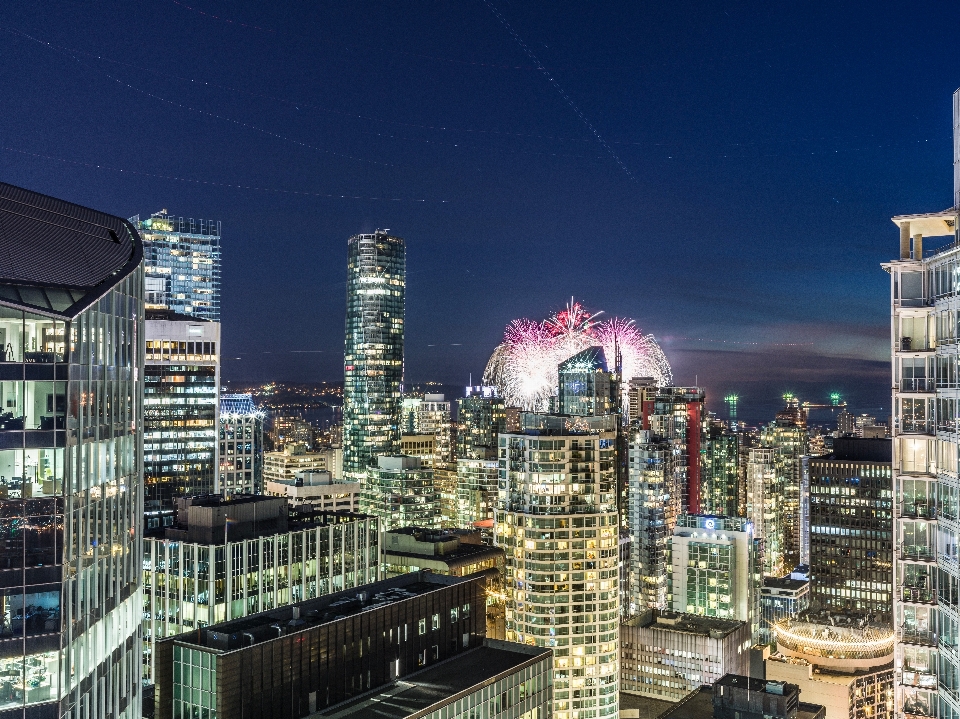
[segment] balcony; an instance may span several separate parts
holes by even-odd
[[[936,389],[936,383],[934,378],[901,378],[899,385],[899,392],[933,393]]]
[[[927,562],[936,562],[936,552],[935,548],[925,545],[909,544],[899,544],[896,549],[898,557],[904,561]]]
[[[936,431],[934,422],[932,418],[927,419],[923,418],[898,418],[895,422],[900,434],[919,434],[934,435]]]
[[[938,637],[937,633],[919,629],[909,628],[900,628],[897,633],[898,641],[905,643],[931,647],[937,647]]]
[[[901,518],[937,520],[937,507],[925,501],[914,501],[912,502],[901,502],[899,505],[899,512],[898,516]]]
[[[936,591],[928,588],[914,587],[903,587],[902,592],[902,601],[907,603],[928,604],[935,604],[937,600]]]
[[[899,351],[904,352],[922,352],[935,350],[933,344],[923,337],[911,338],[913,337],[904,336],[900,338]]]

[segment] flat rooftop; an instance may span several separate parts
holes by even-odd
[[[713,688],[709,686],[702,686],[674,705],[659,715],[656,719],[713,719]],[[799,702],[796,719],[823,719],[825,715],[825,708],[821,705]],[[764,684],[760,680],[751,680]]]
[[[722,638],[744,626],[744,622],[669,611],[652,610],[626,622],[625,625],[646,628],[667,630]]]
[[[810,584],[809,580],[804,580],[792,579],[789,577],[778,578],[774,577],[765,577],[763,581],[763,588],[780,589],[784,590],[797,591]]]
[[[308,719],[366,719],[370,717],[381,719],[404,719],[413,716],[439,702],[448,703],[461,692],[475,691],[505,672],[510,672],[527,663],[545,658],[553,652],[549,649],[511,643],[487,640],[484,645],[468,651],[419,672],[414,673],[359,697],[310,715]]]
[[[198,637],[197,632],[186,632],[176,637],[178,642],[207,648],[219,653],[241,650],[250,645],[249,636],[257,644],[278,638],[277,626],[284,630],[284,635],[307,630],[367,611],[374,610],[452,585],[475,580],[424,572],[416,572],[315,598],[234,620],[211,625],[201,630]],[[241,646],[238,642],[242,634],[249,635],[247,645]]]

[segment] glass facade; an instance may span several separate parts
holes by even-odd
[[[251,394],[220,394],[219,434],[220,445],[219,458],[219,488],[226,497],[234,494],[263,494],[263,425],[265,413],[254,405]]]
[[[482,387],[468,387],[466,397],[458,399],[458,414],[457,419],[458,427],[456,439],[456,458],[461,459],[483,459],[488,451],[496,449],[498,435],[505,430],[506,415],[503,400],[495,395],[494,388]]]
[[[378,455],[393,455],[399,451],[403,370],[405,275],[405,245],[403,240],[384,231],[371,234],[354,235],[348,242],[347,297],[344,370],[343,442],[344,456],[343,465],[344,479],[365,482],[367,469]]]
[[[211,493],[218,490],[218,429],[219,323],[148,318],[145,329],[147,341],[144,396],[144,462],[145,506],[148,530],[160,526],[172,511],[173,497],[180,495]]]
[[[526,434],[501,434],[499,438],[499,490],[495,539],[506,552],[506,640],[554,649],[554,719],[574,719],[581,716],[610,717],[618,716],[619,668],[619,516],[617,510],[616,431],[530,431]],[[542,415],[522,415],[535,420]]]
[[[558,405],[560,415],[592,416],[616,413],[618,387],[607,367],[606,357],[601,346],[587,348],[560,363],[558,367]]]
[[[475,523],[494,519],[498,493],[498,463],[496,459],[457,459],[458,526],[471,527]]]
[[[9,306],[0,307],[0,336],[4,349],[0,367],[0,641],[0,717],[140,717],[139,622],[142,519],[141,460],[143,333],[143,268],[138,266],[88,307],[72,317],[25,312]]]
[[[363,585],[380,579],[380,536],[378,519],[343,518],[330,523],[242,541],[208,545],[149,537],[145,539],[143,566],[143,607],[144,675],[153,680],[153,651],[157,640],[197,628],[246,616],[326,594]]]
[[[704,478],[701,490],[701,512],[705,514],[733,517],[739,515],[739,456],[740,448],[739,436],[726,429],[723,422],[714,420],[710,422],[707,428],[705,440],[705,454]]]
[[[220,308],[220,276],[221,272],[220,235],[220,221],[187,219],[173,216],[163,210],[141,221],[139,216],[130,219],[140,232],[144,242],[145,286],[146,309],[171,310],[178,313],[219,322]]]
[[[404,527],[419,527],[429,529],[440,529],[442,514],[440,493],[436,485],[433,468],[422,467],[418,458],[404,455],[396,456],[381,455],[378,459],[378,465],[367,470],[366,481],[361,498],[361,512],[381,518],[384,531]]]

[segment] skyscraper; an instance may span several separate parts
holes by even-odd
[[[703,478],[701,489],[701,513],[731,517],[737,516],[740,502],[739,481],[739,435],[729,430],[725,422],[712,418],[707,424],[704,441],[704,455]]]
[[[165,209],[141,221],[139,215],[131,219],[143,238],[145,273],[145,300],[147,309],[169,310],[180,314],[220,322],[220,277],[221,273],[220,240],[221,226],[219,221],[177,217],[168,214]]]
[[[842,611],[875,614],[889,622],[892,609],[893,573],[893,507],[891,467],[891,440],[885,439],[836,438],[832,454],[810,458],[810,576],[813,581],[812,594],[821,606],[834,612]],[[936,583],[932,571],[915,573],[909,588],[903,587],[904,594],[914,593],[920,598],[932,598]]]
[[[555,649],[554,719],[602,718],[618,716],[619,655],[618,632],[620,615],[616,460],[617,416],[571,417],[522,413],[523,434],[500,434],[500,492],[496,517],[496,543],[506,550],[507,639]]]
[[[467,388],[465,397],[458,399],[456,455],[458,459],[483,458],[490,449],[496,448],[498,435],[505,430],[506,414],[503,400],[497,396],[495,388],[491,387],[478,386]]]
[[[344,459],[344,479],[365,482],[367,469],[378,455],[396,455],[399,451],[403,369],[405,275],[405,245],[403,239],[389,234],[389,230],[378,230],[372,234],[358,234],[348,239],[347,295],[343,429]]]
[[[614,374],[608,371],[606,357],[602,347],[594,346],[585,349],[562,362],[558,365],[558,401],[560,414],[579,416],[592,416],[616,413],[619,389]]]
[[[174,496],[219,492],[218,443],[220,323],[196,319],[168,311],[149,310],[145,324],[146,348],[144,415],[144,505],[149,529],[172,522]]]
[[[895,671],[896,713],[947,718],[960,715],[960,701],[957,691],[960,663],[956,650],[958,633],[957,588],[960,584],[957,549],[960,539],[958,504],[958,414],[957,405],[958,329],[956,319],[958,290],[957,267],[960,260],[960,238],[957,234],[960,200],[960,156],[954,151],[954,200],[952,208],[939,212],[893,217],[900,237],[898,258],[882,265],[890,275],[892,334],[893,421],[894,543],[894,625],[896,630]],[[953,96],[954,148],[960,143],[960,89]],[[924,256],[923,236],[943,238],[943,245]],[[918,369],[933,364],[935,382],[917,381]],[[936,592],[914,590],[936,587]]]
[[[123,219],[0,183],[0,253],[5,258],[0,274],[0,393],[3,403],[0,430],[0,716],[12,718],[108,717],[131,719],[141,716],[140,636],[142,555],[142,480],[143,250],[137,231]]]
[[[237,494],[259,494],[263,492],[263,425],[265,413],[254,404],[251,394],[220,394],[219,430],[220,448],[219,455],[219,490],[226,496]]]

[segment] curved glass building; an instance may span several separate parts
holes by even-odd
[[[123,219],[0,183],[0,476],[0,719],[140,717],[140,641],[142,538],[142,444],[143,288],[142,247],[135,229]]]
[[[400,422],[402,398],[405,284],[405,244],[403,239],[390,235],[388,230],[378,230],[372,234],[357,234],[348,240],[347,303],[344,369],[345,373],[343,415],[343,477],[350,481],[365,481],[366,471],[377,455],[396,455],[400,448]]]

